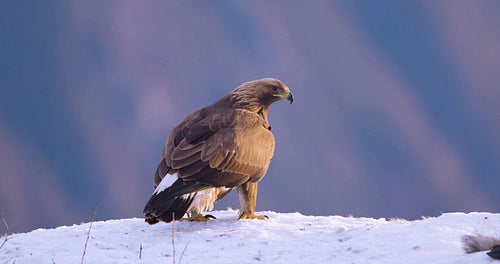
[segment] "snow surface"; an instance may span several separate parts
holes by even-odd
[[[218,218],[207,222],[175,222],[175,263],[500,263],[488,257],[484,251],[466,255],[461,242],[463,236],[474,234],[495,237],[500,237],[500,214],[486,213],[448,213],[439,217],[413,221],[332,216],[307,216],[297,213],[262,212],[270,218],[266,220],[237,220],[237,210],[210,212]],[[153,226],[147,225],[142,218],[102,221],[93,223],[85,257],[85,263],[173,263],[172,224],[159,223]],[[53,229],[38,229],[28,233],[11,235],[0,251],[0,263],[80,263],[90,223],[77,225],[60,227]]]

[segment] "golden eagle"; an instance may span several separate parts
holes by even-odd
[[[265,78],[244,83],[214,103],[192,113],[170,132],[154,177],[155,189],[144,209],[145,219],[151,225],[160,221],[169,222],[176,220],[206,221],[210,215],[204,216],[202,212],[213,209],[214,202],[220,199],[233,189],[237,187],[241,208],[238,219],[264,219],[265,215],[254,215],[255,209],[258,183],[266,174],[274,152],[275,140],[268,121],[268,111],[271,104],[280,100],[287,100],[292,104],[293,96],[288,87],[279,80],[271,78]],[[187,212],[188,218],[182,218]]]

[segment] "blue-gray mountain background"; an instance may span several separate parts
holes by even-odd
[[[412,219],[453,211],[500,211],[500,1],[130,1],[0,1],[0,211],[16,232],[89,221],[97,204],[104,202],[97,213],[98,219],[140,217],[143,206],[153,189],[153,175],[168,133],[189,113],[216,100],[243,82],[264,77],[277,77],[289,86],[295,97],[295,104],[277,103],[271,107],[269,118],[276,138],[276,152],[267,175],[260,184],[257,209],[320,215],[333,214],[378,217],[401,217]],[[233,194],[217,204],[216,208],[239,207],[237,195]]]

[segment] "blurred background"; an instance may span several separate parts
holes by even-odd
[[[264,77],[277,77],[289,86],[295,97],[295,104],[277,103],[271,107],[269,118],[276,138],[276,153],[267,175],[260,184],[257,209],[320,215],[347,215],[373,217],[400,217],[412,219],[456,211],[500,212],[500,1],[213,1],[0,1],[0,210],[15,232],[90,221],[95,207],[103,201],[96,219],[142,217],[142,209],[153,190],[153,176],[168,133],[189,113],[213,102],[243,82]],[[235,192],[216,205],[217,209],[240,208]]]

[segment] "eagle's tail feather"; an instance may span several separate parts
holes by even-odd
[[[159,192],[155,191],[145,206],[143,212],[145,215],[145,221],[150,224],[157,224],[160,220],[168,223],[174,220],[178,220],[182,218],[191,204],[196,194],[196,191],[203,189],[204,186],[197,184],[191,184],[187,185],[183,184],[182,180],[177,180],[173,185]]]

